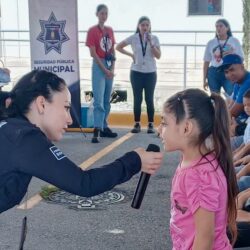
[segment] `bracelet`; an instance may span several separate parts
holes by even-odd
[[[154,44],[153,46],[152,44],[151,49],[155,48]]]

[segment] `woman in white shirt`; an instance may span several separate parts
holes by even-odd
[[[141,115],[141,107],[143,95],[143,89],[145,92],[145,99],[147,107],[148,122],[148,126],[147,133],[155,133],[153,124],[154,122],[154,92],[157,79],[156,66],[156,62],[155,58],[159,59],[161,55],[159,40],[156,36],[151,34],[151,23],[148,17],[143,16],[139,19],[137,27],[136,33],[130,36],[121,42],[117,45],[116,49],[120,52],[131,57],[132,58],[132,62],[130,74],[130,80],[132,85],[134,100],[134,119],[135,123],[134,128],[130,131],[133,133],[137,133],[141,131],[140,121]],[[132,53],[123,48],[131,44]]]
[[[223,56],[230,54],[236,54],[243,58],[244,56],[242,48],[238,39],[233,36],[231,30],[230,25],[227,20],[223,19],[217,20],[215,25],[216,29],[216,36],[211,40],[207,43],[206,49],[204,55],[203,78],[203,86],[205,90],[209,87],[210,91],[213,92],[220,93],[221,88],[222,86],[227,95],[231,95],[233,90],[233,84],[228,80],[227,80],[223,71],[218,70],[218,67],[220,67],[223,61]]]

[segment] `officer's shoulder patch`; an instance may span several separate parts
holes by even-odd
[[[53,146],[49,148],[50,150],[57,160],[61,160],[66,157],[61,150],[56,147],[57,146]]]
[[[6,124],[8,123],[6,121],[2,121],[1,123],[0,121],[0,128]]]

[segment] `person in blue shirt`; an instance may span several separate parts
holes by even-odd
[[[2,91],[2,87],[6,85],[11,81],[10,76],[10,71],[9,69],[4,67],[0,67],[0,91]],[[0,60],[3,65],[4,65],[2,61]]]
[[[220,68],[220,69],[224,71],[226,78],[228,79],[234,84],[233,93],[229,102],[229,110],[233,121],[236,120],[236,123],[239,124],[244,123],[244,122],[247,118],[247,114],[244,112],[243,97],[247,90],[250,89],[250,72],[247,71],[244,67],[243,61],[241,57],[239,55],[235,54],[230,54],[223,57],[223,62]],[[238,131],[236,129],[236,135],[243,135],[245,126],[244,125],[241,132],[238,126]]]
[[[152,175],[160,166],[163,157],[162,153],[150,152],[146,152],[143,148],[138,148],[133,151],[127,153],[113,162],[102,167],[84,171],[66,157],[52,142],[61,140],[63,135],[67,128],[73,121],[70,115],[71,99],[70,93],[64,80],[51,72],[34,70],[22,77],[10,93],[11,102],[9,106],[2,105],[0,108],[0,141],[1,141],[0,152],[1,166],[0,171],[0,213],[5,211],[20,203],[26,193],[32,177],[34,176],[43,180],[71,193],[87,197],[96,195],[103,192],[111,189],[116,185],[127,181],[135,174],[141,170]]]

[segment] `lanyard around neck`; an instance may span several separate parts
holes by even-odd
[[[145,56],[146,52],[147,44],[147,40],[145,43],[145,47],[143,44],[142,37],[140,33],[139,34],[140,40],[142,51],[143,58]]]
[[[223,56],[223,50],[227,43],[230,37],[228,36],[226,40],[222,46],[221,45],[219,41],[220,41],[218,37],[217,38],[218,43],[220,51],[221,59]]]

